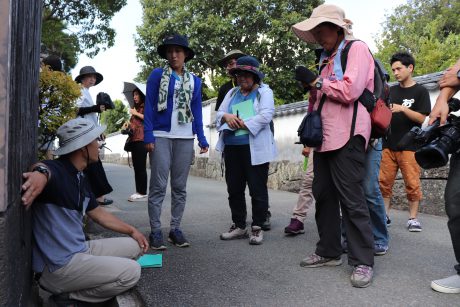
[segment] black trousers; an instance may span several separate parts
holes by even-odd
[[[265,163],[260,165],[251,165],[251,157],[249,145],[226,145],[224,150],[225,172],[225,177],[227,185],[227,190],[229,195],[228,199],[232,215],[232,220],[238,228],[245,228],[247,215],[245,195],[246,184],[248,185],[252,206],[252,226],[262,226],[266,218],[268,207],[268,191],[267,187],[269,163]]]
[[[319,237],[315,253],[320,256],[330,258],[336,258],[342,254],[341,239],[341,216],[347,230],[346,234],[348,245],[348,263],[353,266],[360,265],[374,266],[374,242],[368,207],[365,199],[362,180],[365,176],[365,139],[360,136],[353,136],[345,146],[337,150],[326,152],[315,152],[314,159],[314,176],[312,189],[316,202],[316,212],[315,216]]]
[[[135,174],[135,182],[136,192],[143,195],[147,195],[147,177],[146,164],[147,152],[145,148],[145,145],[143,141],[137,141],[132,143],[132,161]]]
[[[109,183],[104,169],[102,163],[99,158],[97,162],[89,164],[84,171],[86,178],[88,178],[91,189],[95,196],[97,198],[110,193],[114,190]]]
[[[448,228],[450,233],[456,259],[458,264],[454,267],[460,275],[460,154],[453,154],[450,159],[450,168],[447,182],[445,190],[445,205],[446,213],[448,217]]]

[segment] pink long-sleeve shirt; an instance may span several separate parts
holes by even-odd
[[[323,84],[322,89],[318,91],[314,108],[317,109],[323,93],[327,96],[321,112],[321,116],[323,128],[323,144],[315,150],[321,152],[336,150],[341,148],[349,141],[352,123],[354,102],[358,99],[366,88],[372,92],[374,87],[374,63],[373,58],[366,44],[360,41],[355,41],[351,47],[348,54],[348,58],[343,80],[336,80],[334,72],[334,60],[340,61],[340,59],[330,58],[325,59],[323,63],[328,63],[323,69],[320,75],[323,79]],[[354,135],[360,135],[364,137],[366,141],[366,147],[369,140],[371,131],[371,126],[370,115],[362,104],[358,102],[358,107]]]

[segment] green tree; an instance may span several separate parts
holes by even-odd
[[[65,65],[67,71],[75,66],[77,56],[82,53],[86,53],[90,57],[94,57],[101,49],[104,50],[113,46],[116,33],[114,29],[110,27],[110,22],[115,13],[121,10],[122,7],[126,5],[126,0],[81,0],[77,1],[69,0],[43,0],[42,33],[42,40],[51,53],[58,55],[63,58]]]
[[[391,71],[389,62],[392,54],[401,50],[410,52],[416,60],[416,64],[415,75],[419,75],[443,70],[453,64],[460,56],[460,21],[458,18],[458,12],[460,9],[460,0],[430,0],[422,1],[408,0],[407,3],[399,6],[390,14],[386,16],[386,20],[383,24],[383,28],[376,41],[379,52],[375,55],[382,60],[386,66]]]
[[[143,24],[137,28],[137,57],[146,64],[138,78],[145,81],[152,68],[164,65],[165,61],[157,55],[156,48],[165,36],[174,32],[187,35],[191,46],[196,53],[196,58],[189,63],[188,68],[200,76],[207,74],[210,78],[215,90],[224,80],[216,76],[225,74],[224,70],[217,68],[216,61],[232,49],[239,49],[258,58],[262,65],[261,69],[266,75],[265,83],[269,84],[274,91],[276,102],[280,104],[293,102],[301,99],[302,95],[293,78],[293,72],[297,64],[313,64],[314,57],[310,50],[312,46],[308,46],[296,37],[290,29],[292,25],[307,18],[311,13],[312,9],[324,1],[318,0],[262,0],[258,1],[244,0],[215,0],[211,2],[203,1],[175,0],[168,1],[156,0],[141,0],[144,9]]]
[[[128,109],[122,102],[122,101],[117,99],[113,101],[116,108],[101,113],[101,124],[107,125],[106,134],[109,134],[120,130],[123,123],[129,119]]]
[[[54,140],[58,128],[63,124],[69,120],[76,117],[77,109],[75,103],[81,94],[80,86],[72,80],[71,76],[61,72],[50,70],[48,66],[43,66],[40,73],[39,80],[39,98],[40,102],[39,109],[39,148],[44,148],[49,142]]]

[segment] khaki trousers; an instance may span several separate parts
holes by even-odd
[[[293,210],[293,214],[292,218],[298,219],[303,224],[307,216],[307,212],[314,202],[314,199],[312,189],[312,184],[314,176],[313,165],[313,154],[314,150],[311,150],[309,155],[307,168],[304,176],[301,183],[298,199],[297,203]]]
[[[88,249],[85,253],[76,253],[68,264],[51,273],[46,266],[39,281],[42,287],[55,294],[68,293],[71,299],[95,303],[105,301],[133,287],[138,282],[141,272],[140,265],[134,259],[138,258],[141,254],[141,249],[136,241],[129,237],[121,237],[87,241]]]

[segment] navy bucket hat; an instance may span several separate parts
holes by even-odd
[[[178,34],[174,34],[164,38],[162,44],[157,47],[157,51],[160,56],[165,59],[166,59],[166,51],[168,46],[174,45],[179,46],[185,49],[188,53],[188,54],[185,59],[185,63],[193,58],[194,58],[195,54],[194,52],[189,46],[188,40],[186,36],[183,36]]]
[[[234,75],[238,73],[238,72],[245,71],[249,72],[253,74],[261,80],[264,78],[264,75],[259,69],[260,64],[256,58],[252,56],[244,56],[237,59],[236,67],[230,70],[229,73],[234,76]]]

